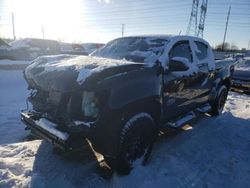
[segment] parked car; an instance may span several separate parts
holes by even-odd
[[[21,113],[21,119],[32,132],[51,142],[56,146],[66,151],[81,148],[86,137],[96,151],[102,154],[109,165],[118,171],[129,172],[136,160],[143,157],[145,162],[149,155],[153,144],[160,130],[165,127],[180,128],[201,113],[208,113],[216,116],[222,112],[231,83],[230,77],[231,73],[230,69],[226,66],[216,68],[212,51],[210,45],[204,40],[196,37],[164,35],[160,36],[140,36],[117,38],[89,56],[74,56],[40,57],[25,69],[24,76],[32,92],[28,99],[34,108]]]
[[[88,53],[89,54],[90,54],[96,50],[102,47],[103,46],[105,45],[102,43],[83,43],[82,45]]]
[[[11,47],[10,46],[7,42],[6,42],[0,38],[0,50],[6,49]]]
[[[5,49],[1,49],[0,52],[0,59],[22,60],[33,60],[39,56],[46,55],[55,55],[60,53],[59,43],[57,41],[44,39],[26,38],[27,39],[22,39],[10,42],[9,44],[11,47]]]
[[[60,45],[60,54],[78,55],[87,55],[89,54],[87,50],[80,44],[73,43],[69,43],[61,42]]]
[[[233,54],[233,58],[236,60],[240,60],[244,58],[246,56],[242,53],[235,53],[237,54]]]
[[[245,58],[245,59],[240,61],[236,64],[234,72],[232,76],[232,90],[243,92],[247,92],[250,93],[250,58]]]

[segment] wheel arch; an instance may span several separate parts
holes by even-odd
[[[219,87],[221,85],[225,85],[227,88],[229,92],[231,85],[231,83],[230,78],[226,78],[224,79],[220,82]]]
[[[130,103],[123,107],[121,111],[123,123],[124,121],[124,124],[127,119],[128,121],[128,118],[138,113],[145,112],[143,113],[147,113],[152,116],[153,119],[157,128],[161,127],[160,126],[161,109],[161,105],[162,105],[160,101],[160,97],[150,97],[150,98]]]

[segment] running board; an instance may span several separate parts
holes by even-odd
[[[202,113],[206,113],[210,111],[211,111],[211,105],[207,103],[207,104],[204,105],[196,109],[196,111]]]
[[[194,112],[189,112],[189,113],[185,115],[173,122],[168,122],[166,125],[176,128],[180,127],[184,125],[188,122],[195,118],[196,118],[196,116]]]

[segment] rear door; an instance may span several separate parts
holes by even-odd
[[[199,80],[199,85],[197,89],[197,93],[196,100],[197,106],[201,105],[201,104],[206,102],[208,100],[209,94],[213,85],[214,81],[214,67],[210,65],[214,64],[214,60],[211,56],[210,53],[210,48],[208,45],[201,41],[192,40],[191,42],[192,52],[193,50],[194,64],[198,67],[198,71],[197,76]]]

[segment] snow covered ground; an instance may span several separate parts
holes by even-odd
[[[30,62],[31,61],[27,61],[17,60],[19,61],[15,60],[11,60],[3,59],[5,60],[0,60],[0,65],[14,65],[25,64],[29,64]]]
[[[0,60],[0,70],[22,70],[26,67],[32,62],[30,61],[25,61],[17,60],[19,61],[12,60],[2,59],[4,60]]]
[[[101,187],[250,187],[250,96],[248,95],[230,92],[225,108],[224,113],[218,117],[204,117],[194,124],[192,129],[171,134],[164,134],[160,137],[155,145],[152,157],[149,164],[143,168],[139,163],[129,176],[119,176],[114,173],[107,179],[102,177],[110,175],[108,171],[103,173],[90,147],[86,146],[86,150],[81,157],[75,156],[73,159],[69,157],[63,157],[55,154],[51,145],[44,141],[39,140],[27,141],[28,132],[24,131],[24,126],[19,119],[19,114],[20,110],[26,107],[25,103],[25,99],[28,93],[26,84],[22,77],[22,71],[6,71],[0,70],[0,187]]]

